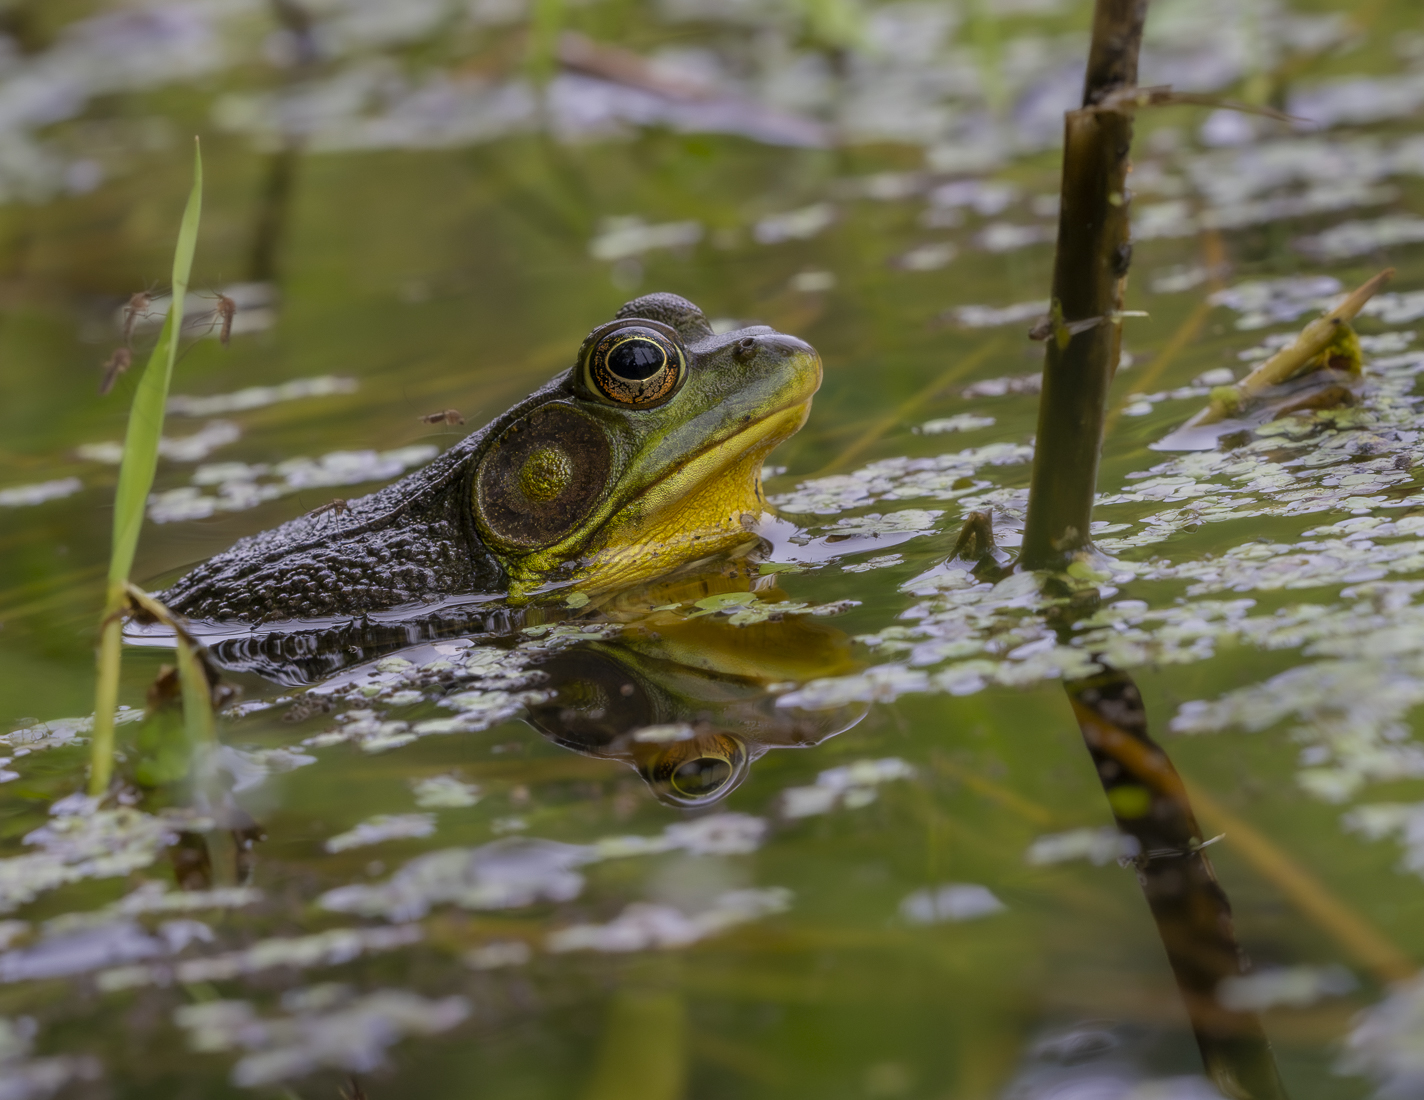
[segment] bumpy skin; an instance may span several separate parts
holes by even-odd
[[[476,533],[467,504],[473,455],[492,429],[487,426],[415,473],[367,497],[350,501],[346,512],[299,517],[275,529],[245,538],[192,571],[160,597],[172,610],[194,619],[262,621],[317,617],[380,610],[439,593],[496,591],[504,586],[503,570]]]
[[[257,622],[357,615],[453,594],[504,592],[511,580],[501,560],[481,538],[471,506],[472,487],[483,455],[508,426],[545,402],[578,398],[577,368],[562,374],[419,471],[369,496],[349,501],[347,511],[300,517],[274,529],[243,539],[176,582],[161,598],[174,611],[196,620]],[[671,294],[649,294],[624,305],[617,318],[647,318],[674,328],[695,359],[714,371],[729,361],[735,344],[754,340],[771,362],[790,354],[815,354],[801,343],[759,327],[716,338],[702,313],[690,302]]]

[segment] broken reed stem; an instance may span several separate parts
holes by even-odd
[[[1335,308],[1305,326],[1292,344],[1282,349],[1260,364],[1234,386],[1220,388],[1227,393],[1221,397],[1214,393],[1209,405],[1183,426],[1190,427],[1213,424],[1229,417],[1247,401],[1292,378],[1334,341],[1341,326],[1352,320],[1369,300],[1394,274],[1394,269],[1389,267],[1360,286]]]
[[[186,733],[192,748],[215,741],[216,736],[212,702],[212,690],[200,654],[201,646],[188,631],[186,625],[159,600],[129,582],[126,586],[126,595],[131,603],[174,631],[175,641],[175,662],[180,680]]]
[[[1063,569],[1076,551],[1090,547],[1090,524],[1108,392],[1119,359],[1121,340],[1120,317],[1131,251],[1126,180],[1133,129],[1132,111],[1098,108],[1109,96],[1136,85],[1138,54],[1147,7],[1146,0],[1097,0],[1083,107],[1066,115],[1060,216],[1051,300],[1054,331],[1047,342],[1032,479],[1021,563],[1029,569]],[[1072,334],[1068,326],[1097,317],[1106,321]]]
[[[156,468],[169,385],[174,367],[201,213],[202,169],[200,149],[195,137],[194,179],[180,226],[173,262],[171,303],[161,334],[136,388],[130,411],[115,497],[111,554],[99,649],[88,791],[92,798],[106,793],[113,772],[114,728],[120,666],[122,619],[129,603],[129,578]]]

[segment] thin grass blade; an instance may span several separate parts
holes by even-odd
[[[194,180],[181,222],[173,263],[171,304],[160,337],[140,379],[130,411],[115,500],[113,536],[97,675],[89,789],[92,797],[106,792],[112,774],[115,714],[121,654],[121,626],[118,618],[126,599],[126,588],[155,473],[169,387],[175,360],[200,220],[203,176],[200,146],[195,138]]]
[[[109,576],[111,605],[122,598],[122,587],[129,577],[144,516],[146,501],[153,483],[164,420],[165,407],[183,319],[183,308],[191,273],[201,211],[202,177],[201,153],[195,142],[194,182],[181,222],[172,271],[172,296],[168,315],[158,342],[140,380],[130,412],[116,494],[113,539]]]

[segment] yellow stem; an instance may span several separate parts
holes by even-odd
[[[176,661],[179,673],[187,735],[192,746],[214,742],[216,738],[211,692],[206,674],[190,641],[184,633],[178,631],[175,635],[176,647]]]
[[[187,734],[191,745],[213,742],[216,738],[211,691],[206,672],[198,656],[199,643],[190,635],[184,623],[160,601],[134,584],[128,583],[125,587],[126,597],[175,633],[175,658],[180,680]]]

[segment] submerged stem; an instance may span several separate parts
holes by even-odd
[[[1185,785],[1164,750],[1151,739],[1140,693],[1129,674],[1105,667],[1104,673],[1064,685],[1119,830],[1135,842],[1137,874],[1182,997],[1209,1079],[1229,1100],[1285,1100],[1286,1093],[1261,1022],[1255,1014],[1225,1007],[1217,997],[1221,982],[1247,974],[1250,968],[1235,935],[1230,902],[1215,875]]]

